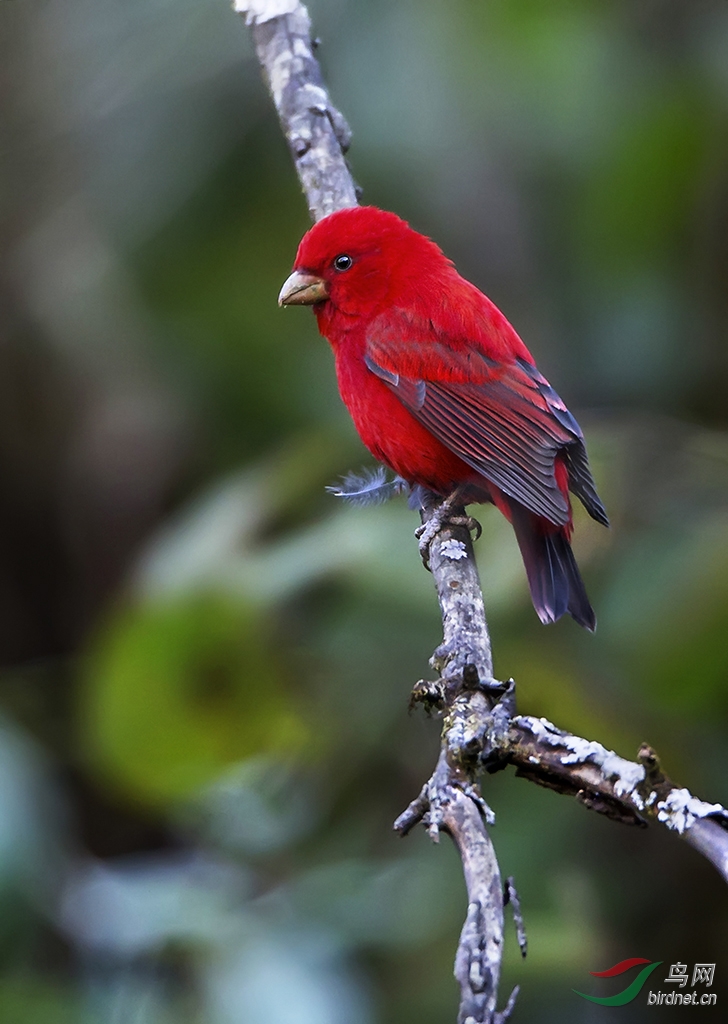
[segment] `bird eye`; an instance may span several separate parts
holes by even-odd
[[[348,254],[340,254],[334,259],[333,264],[334,267],[337,271],[342,272],[347,270],[352,266],[353,260]]]

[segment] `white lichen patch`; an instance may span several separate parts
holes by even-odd
[[[540,741],[552,746],[559,746],[564,735],[555,725],[545,718],[535,718],[528,716],[518,716],[514,721],[528,730]]]
[[[291,53],[287,50],[283,50],[277,54],[275,58],[268,64],[270,88],[276,107],[280,107],[284,93],[290,82],[292,69],[291,60]]]
[[[301,58],[306,58],[310,55],[310,51],[309,47],[303,39],[297,36],[293,41],[293,50],[294,56]]]
[[[644,802],[636,789],[645,779],[645,771],[642,765],[626,760],[597,742],[591,741],[562,732],[545,718],[537,719],[522,716],[517,719],[519,724],[525,725],[538,740],[551,746],[564,748],[569,752],[560,757],[563,765],[572,765],[590,763],[599,768],[606,779],[612,781],[616,796],[629,798],[639,810],[644,807]]]
[[[453,560],[458,560],[467,558],[467,551],[463,542],[450,538],[443,543],[440,548],[440,552],[443,556]]]
[[[571,736],[562,736],[559,743],[572,752],[565,755],[561,758],[563,764],[576,764],[591,761],[600,764],[611,752],[595,741],[589,741],[579,737]]]
[[[717,814],[723,816],[727,815],[725,809],[719,804],[711,804],[694,797],[686,788],[672,790],[664,801],[660,801],[657,805],[657,818],[669,828],[682,834],[694,824],[697,819]]]
[[[565,764],[570,764],[591,762],[599,767],[607,778],[615,780],[614,787],[617,796],[631,796],[640,807],[643,800],[633,791],[645,779],[645,770],[643,766],[625,759],[598,743],[585,741],[577,737],[564,737],[564,744],[573,752],[561,760]]]
[[[233,9],[238,13],[245,15],[247,26],[263,23],[274,18],[294,13],[300,6],[300,0],[233,0]]]

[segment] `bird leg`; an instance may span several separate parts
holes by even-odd
[[[445,526],[460,526],[475,532],[475,540],[479,538],[482,532],[480,522],[468,515],[453,515],[454,510],[460,505],[463,495],[463,487],[458,487],[437,506],[426,523],[415,531],[415,535],[419,542],[419,550],[424,565],[429,571],[430,547],[435,537]]]

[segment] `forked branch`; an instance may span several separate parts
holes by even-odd
[[[545,720],[515,714],[515,683],[502,684],[493,679],[490,640],[479,579],[469,533],[461,526],[445,526],[435,537],[430,550],[430,564],[442,615],[444,640],[430,660],[440,679],[416,685],[412,698],[443,716],[441,752],[433,775],[393,826],[403,836],[422,821],[436,842],[441,831],[449,832],[461,855],[468,895],[468,910],[455,961],[455,974],[462,990],[458,1024],[502,1024],[510,1015],[516,996],[515,989],[502,1012],[496,1010],[503,946],[504,902],[513,903],[521,948],[525,956],[525,940],[516,891],[510,878],[504,893],[497,861],[486,827],[494,819],[478,788],[479,775],[513,765],[521,776],[577,798],[585,806],[621,822],[643,826],[650,820],[666,825],[709,859],[728,881],[728,813],[721,805],[704,803],[666,778],[653,751],[645,745],[634,763],[623,759],[598,743],[570,735]],[[344,119],[331,101],[315,54],[308,11],[299,0],[234,0],[234,8],[246,18],[313,220],[358,203],[358,192],[345,159],[351,135]],[[421,518],[427,523],[438,499],[426,499]]]

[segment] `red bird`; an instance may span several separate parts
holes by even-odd
[[[280,305],[313,305],[320,331],[333,347],[340,392],[363,442],[373,455],[409,483],[450,499],[447,505],[493,502],[513,525],[525,565],[534,606],[542,622],[554,622],[566,612],[587,629],[595,629],[595,617],[570,546],[573,527],[569,490],[578,497],[594,519],[608,526],[607,515],[595,489],[580,428],[566,406],[537,369],[527,348],[500,310],[472,284],[462,278],[437,245],[394,214],[372,207],[353,207],[336,212],[319,221],[301,240],[292,273],[280,291]]]

